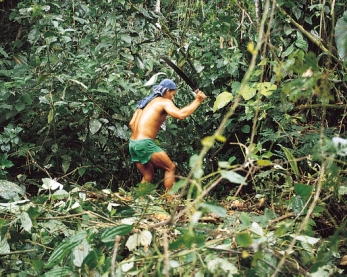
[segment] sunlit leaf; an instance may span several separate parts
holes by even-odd
[[[339,56],[342,59],[346,62],[347,62],[347,22],[345,19],[347,16],[347,11],[345,11],[342,17],[337,20],[335,30],[335,40]]]
[[[226,216],[226,209],[223,207],[219,205],[204,203],[202,203],[198,206],[200,207],[207,210],[209,212],[216,214],[217,216],[224,217]]]
[[[222,271],[227,272],[230,274],[227,276],[233,276],[233,274],[237,274],[238,272],[238,270],[236,266],[228,261],[227,259],[217,257],[212,260],[208,261],[207,266],[208,270],[212,273],[216,272],[219,270],[224,270]]]
[[[215,102],[214,103],[213,110],[214,112],[224,107],[229,104],[232,99],[234,98],[232,93],[228,92],[225,91],[218,95]]]
[[[240,233],[236,235],[236,242],[239,246],[243,247],[247,247],[250,246],[253,242],[253,240],[249,233]]]
[[[142,246],[149,246],[151,244],[152,238],[152,233],[150,231],[146,230],[142,231],[139,235],[140,243]]]
[[[0,254],[10,253],[10,247],[8,243],[6,238],[3,238],[0,242]]]
[[[166,74],[162,72],[159,72],[155,74],[143,85],[146,86],[152,86],[156,84],[157,82],[158,76],[161,75],[166,75]]]
[[[52,179],[48,178],[44,178],[42,179],[43,183],[42,188],[48,190],[53,190],[60,189],[60,191],[63,187],[63,185]]]
[[[249,86],[250,85],[245,85],[239,93],[245,100],[249,100],[255,96],[256,94],[256,89]]]
[[[257,165],[266,167],[267,166],[271,166],[272,164],[273,163],[269,160],[257,160]]]
[[[304,203],[301,197],[302,196],[297,195],[293,197],[291,201],[292,208],[295,215],[295,216],[299,215],[302,211],[304,206]]]
[[[33,226],[32,221],[28,213],[26,212],[22,212],[19,216],[20,221],[22,226],[25,231],[30,232],[32,227]]]
[[[316,238],[304,235],[297,235],[297,236],[293,234],[289,235],[299,241],[305,242],[310,244],[314,244],[318,242],[320,239],[321,238]]]
[[[121,225],[107,228],[101,235],[101,241],[103,241],[105,243],[110,242],[114,242],[117,235],[122,236],[129,234],[132,231],[133,227],[132,225],[123,224]]]
[[[206,136],[208,137],[204,137],[201,141],[202,145],[207,147],[211,147],[213,146],[215,141],[215,137],[213,136]]]
[[[185,180],[180,180],[176,182],[175,182],[173,186],[170,191],[170,194],[174,194],[180,190],[182,188],[183,188],[186,182]]]
[[[263,230],[260,225],[256,222],[253,222],[251,226],[250,231],[257,235],[261,237],[265,235],[264,234]]]
[[[129,237],[125,245],[129,250],[130,251],[131,251],[137,248],[140,244],[139,234],[137,233],[134,234],[130,236]]]
[[[96,134],[100,129],[102,127],[102,123],[97,119],[92,119],[91,121],[90,119],[89,126],[89,130],[92,135]]]
[[[82,266],[83,261],[88,254],[92,249],[92,247],[91,247],[86,239],[83,239],[81,243],[74,248],[73,253],[73,258],[74,256],[73,262],[75,266],[80,267]]]
[[[240,184],[247,184],[244,177],[239,174],[235,172],[222,170],[221,172],[221,176],[226,179],[230,181],[231,183]]]
[[[274,84],[269,83],[271,82],[261,82],[263,83],[258,83],[257,86],[258,89],[261,94],[268,97],[269,95],[270,97],[273,93],[277,88],[278,87]]]
[[[50,109],[50,112],[49,110],[47,121],[48,119],[48,123],[51,123],[54,118],[54,109]]]
[[[10,182],[6,180],[0,180],[0,197],[4,198],[5,199],[12,199],[17,200],[19,199],[18,194],[20,195],[24,195],[25,194],[25,190],[21,187],[14,183]]]

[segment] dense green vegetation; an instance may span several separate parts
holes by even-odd
[[[343,276],[347,253],[346,230],[347,192],[347,126],[347,5],[345,1],[301,0],[294,1],[244,0],[183,1],[67,0],[55,1],[35,0],[2,0],[0,4],[1,29],[0,49],[0,276]],[[128,155],[129,121],[138,101],[151,92],[147,82],[154,76],[172,78],[180,86],[175,105],[182,107],[194,99],[189,88],[161,59],[161,55],[169,57],[204,91],[208,99],[193,115],[182,121],[169,118],[156,139],[178,165],[179,174],[172,192],[178,196],[169,203],[164,197],[161,171],[156,172],[155,184],[138,184],[140,176]]]

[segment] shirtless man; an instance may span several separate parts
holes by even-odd
[[[129,149],[132,161],[136,163],[137,168],[142,175],[141,183],[148,182],[152,182],[154,175],[154,166],[164,170],[164,185],[167,192],[171,189],[175,180],[175,165],[169,157],[154,141],[161,126],[168,115],[181,120],[192,114],[204,100],[207,96],[201,91],[196,91],[195,101],[181,109],[178,108],[174,105],[173,100],[176,93],[176,84],[171,80],[165,79],[158,85],[153,87],[154,92],[149,96],[139,102],[136,110],[129,124],[133,132],[130,138]]]

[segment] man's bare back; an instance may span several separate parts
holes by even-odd
[[[137,109],[134,115],[133,120],[133,126],[131,122],[130,125],[133,131],[131,138],[133,140],[137,140],[147,138],[155,139],[160,127],[166,119],[167,114],[164,107],[166,101],[171,101],[163,98],[159,97],[154,99],[143,109]]]

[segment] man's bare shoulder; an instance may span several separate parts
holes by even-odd
[[[161,97],[158,97],[154,99],[150,102],[151,105],[164,108],[167,106],[169,106],[174,105],[172,101],[172,100]]]

